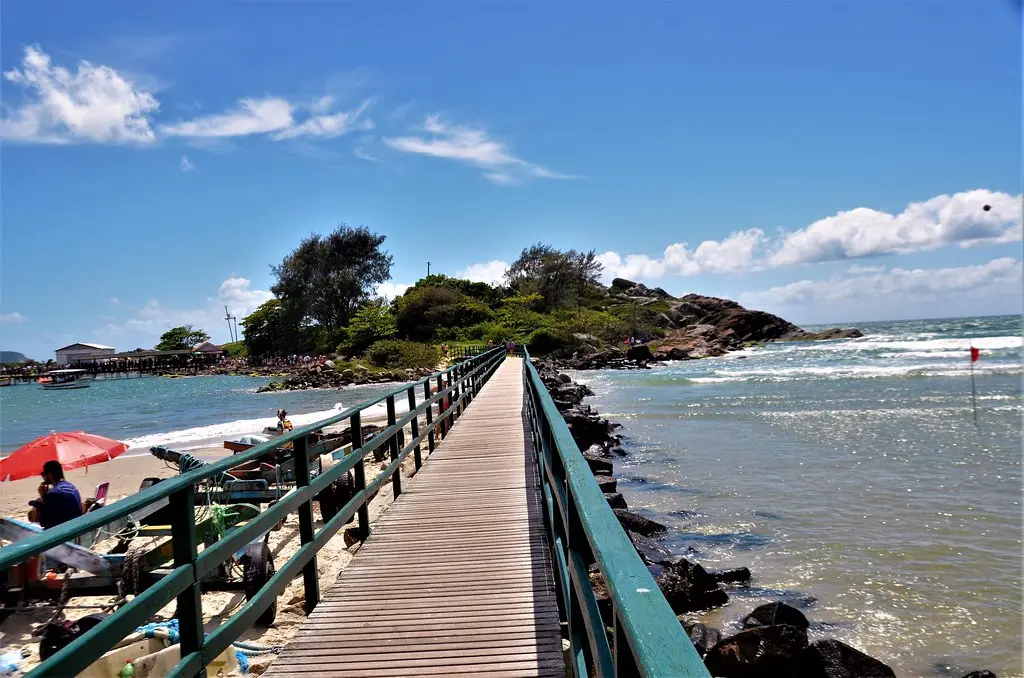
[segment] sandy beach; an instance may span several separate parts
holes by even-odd
[[[109,496],[113,501],[136,493],[142,480],[148,477],[168,478],[177,475],[177,469],[150,455],[122,457],[106,464],[69,472],[68,479],[77,487],[84,498],[92,495],[97,485],[106,481],[111,482]],[[285,644],[305,619],[303,586],[301,575],[293,581],[279,598],[276,621],[271,628],[251,628],[239,639],[267,647]],[[25,672],[39,663],[38,640],[31,633],[51,617],[53,608],[28,608],[12,615],[0,624],[0,651],[22,650],[24,658],[18,669]],[[360,546],[346,548],[342,529],[318,554],[321,591],[326,593]],[[29,501],[37,496],[38,478],[0,484],[3,514],[24,519]],[[204,621],[208,632],[220,624],[246,601],[243,593],[215,592],[203,594]],[[299,545],[297,514],[292,513],[280,530],[270,533],[269,545],[278,569],[297,549]],[[72,619],[103,611],[113,600],[109,597],[76,597],[70,602],[66,617]],[[370,521],[376,521],[393,501],[390,484],[386,483],[369,505]],[[260,675],[273,660],[274,653],[252,658],[247,675]],[[231,454],[222,447],[207,447],[191,452],[208,461]],[[388,463],[365,460],[367,482],[377,477]],[[167,620],[172,617],[175,607],[173,603],[160,611],[151,621]],[[403,464],[402,473],[407,477],[413,473],[412,456]],[[323,524],[315,503],[314,515],[317,529]],[[100,543],[96,548],[101,551],[114,544]],[[322,459],[326,468],[331,462],[328,456]]]

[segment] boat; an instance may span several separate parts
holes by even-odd
[[[8,376],[0,377],[0,387],[12,386],[13,382],[13,378]]]
[[[43,388],[49,390],[63,390],[85,388],[90,385],[91,377],[85,369],[63,369],[61,370],[55,370],[45,373],[38,381]]]

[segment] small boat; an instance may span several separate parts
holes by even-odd
[[[0,387],[5,387],[13,385],[13,378],[8,376],[6,377],[0,377]]]
[[[61,390],[85,388],[90,385],[91,377],[85,369],[63,369],[61,370],[55,370],[45,373],[38,381],[43,388],[49,390]]]

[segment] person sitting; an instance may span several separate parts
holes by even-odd
[[[278,419],[277,426],[278,433],[282,434],[286,431],[291,431],[293,427],[292,423],[287,418],[287,412],[283,409],[278,409],[277,414]]]
[[[83,507],[80,495],[76,487],[65,479],[62,465],[57,460],[50,460],[43,465],[42,474],[43,483],[38,488],[40,499],[29,502],[31,509],[28,516],[29,521],[39,523],[43,529],[49,529],[83,515]]]

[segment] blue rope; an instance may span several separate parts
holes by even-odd
[[[280,652],[282,646],[265,646],[243,641],[236,641],[233,645],[240,670],[244,674],[248,672],[251,661],[251,657]],[[180,640],[180,633],[177,619],[171,619],[165,622],[156,622],[137,627],[136,632],[145,634],[147,638],[154,638],[158,630],[167,632],[168,641],[172,644],[177,644]]]

